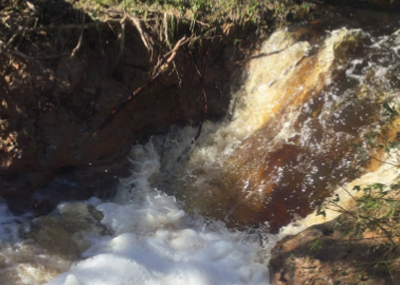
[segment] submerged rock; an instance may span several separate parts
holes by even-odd
[[[82,253],[90,247],[92,242],[91,238],[102,237],[108,230],[99,222],[103,219],[103,214],[91,205],[79,202],[74,203],[66,203],[59,205],[55,211],[49,215],[34,219],[29,221],[21,218],[18,218],[2,211],[2,218],[7,217],[10,221],[4,225],[4,219],[2,222],[3,231],[1,232],[0,251],[0,284],[44,284],[53,278],[57,275],[70,269],[72,263],[82,258]],[[14,229],[19,238],[12,235]]]
[[[20,235],[25,239],[32,239],[34,243],[48,253],[59,255],[68,260],[75,260],[79,259],[82,252],[89,248],[91,244],[83,238],[83,232],[88,232],[100,234],[107,230],[100,223],[103,217],[102,213],[92,206],[79,202],[75,203],[68,203],[59,205],[56,211],[52,214],[34,219],[28,224],[21,227]]]

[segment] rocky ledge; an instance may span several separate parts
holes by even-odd
[[[354,226],[354,220],[343,215],[331,221],[310,227],[296,235],[287,236],[277,243],[273,250],[269,266],[272,285],[308,284],[321,285],[359,284],[370,285],[398,284],[396,280],[400,279],[400,273],[395,256],[390,264],[383,261],[389,255],[397,256],[388,241],[370,234],[366,234],[360,239],[351,239],[342,235]]]

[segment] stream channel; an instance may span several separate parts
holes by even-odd
[[[0,204],[0,284],[7,284],[95,285],[108,284],[197,284],[269,284],[268,260],[270,250],[283,235],[296,233],[308,226],[324,220],[312,213],[317,202],[327,198],[339,187],[371,182],[388,182],[399,174],[366,159],[360,149],[366,146],[364,138],[373,134],[390,135],[384,103],[396,107],[400,88],[400,22],[392,17],[375,17],[365,15],[350,21],[328,25],[320,22],[299,25],[275,31],[262,45],[257,57],[249,61],[244,76],[244,85],[233,97],[229,114],[220,122],[205,121],[200,138],[192,145],[190,139],[196,135],[197,126],[171,127],[167,134],[153,136],[147,143],[134,145],[129,158],[132,177],[121,179],[118,194],[108,201],[93,197],[89,200],[61,203],[51,215],[36,218],[12,215],[5,204]]]

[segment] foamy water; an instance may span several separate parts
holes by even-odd
[[[204,285],[225,284],[269,284],[268,262],[270,250],[280,238],[288,234],[294,234],[311,225],[326,221],[314,213],[305,218],[292,222],[276,235],[268,234],[268,223],[258,225],[257,229],[229,230],[225,225],[233,211],[245,201],[258,197],[264,199],[263,193],[246,189],[246,182],[242,190],[244,199],[227,203],[228,211],[219,213],[220,220],[206,219],[197,213],[197,207],[202,208],[207,215],[207,206],[222,203],[227,199],[208,187],[217,185],[222,179],[221,169],[228,168],[241,148],[243,142],[262,127],[265,121],[278,119],[274,117],[275,107],[281,103],[281,87],[301,106],[302,102],[297,102],[297,98],[309,94],[302,89],[323,90],[324,110],[319,113],[312,109],[312,102],[300,109],[290,107],[280,123],[275,137],[269,141],[260,137],[260,146],[270,147],[283,142],[290,144],[295,136],[299,137],[297,145],[323,152],[314,136],[315,128],[312,119],[325,126],[330,124],[339,126],[345,115],[342,111],[344,107],[354,110],[351,99],[369,96],[377,102],[398,96],[398,87],[394,79],[398,78],[399,61],[387,66],[386,58],[400,58],[400,31],[391,35],[374,38],[364,47],[366,53],[350,58],[348,62],[335,61],[335,49],[339,41],[356,42],[370,35],[359,30],[341,29],[327,34],[321,54],[310,61],[310,66],[317,66],[325,76],[319,77],[319,72],[310,71],[309,82],[301,82],[289,91],[292,73],[306,61],[312,48],[308,42],[297,42],[285,31],[276,32],[263,47],[263,51],[268,52],[285,49],[287,53],[281,53],[259,61],[264,64],[257,70],[250,65],[249,80],[241,92],[231,120],[218,123],[204,122],[202,135],[194,146],[191,142],[197,131],[196,127],[189,126],[182,128],[172,127],[168,135],[154,137],[147,144],[134,146],[128,159],[132,168],[132,176],[122,180],[118,194],[108,202],[94,197],[81,203],[88,205],[103,215],[99,221],[87,220],[88,226],[73,233],[73,244],[77,248],[72,254],[67,250],[68,230],[60,240],[54,240],[54,244],[64,250],[53,251],[42,248],[49,240],[29,235],[36,219],[13,216],[4,204],[0,203],[0,243],[1,253],[0,284],[61,284],[67,285],[136,284],[200,284]],[[354,185],[379,182],[389,183],[399,175],[396,169],[387,163],[375,172],[366,174],[336,190],[345,207],[352,207],[352,200],[349,196]],[[351,81],[357,90],[353,91],[342,82],[336,83],[330,74],[329,66],[345,70],[346,82]],[[342,128],[325,136],[328,142],[355,135],[352,128]],[[302,112],[316,114],[303,122],[300,129],[295,129],[293,125]],[[75,202],[62,204],[57,207],[52,223],[56,220]],[[177,189],[184,185],[196,184],[195,188]],[[232,170],[252,170],[251,165],[245,169],[240,165]],[[50,233],[57,225],[49,224],[49,231],[41,234]],[[278,168],[276,181],[283,178]],[[187,189],[203,191],[194,193],[186,193]],[[173,196],[180,191],[180,202]],[[327,212],[330,219],[338,213]],[[304,173],[313,182],[311,173]],[[195,200],[190,207],[188,198]],[[379,131],[379,126],[373,125],[374,130]],[[336,122],[328,123],[332,116]],[[220,187],[223,195],[226,188]],[[174,178],[170,179],[171,171]]]
[[[179,206],[174,198],[152,188],[147,179],[159,171],[159,158],[150,141],[145,147],[137,146],[133,148],[131,160],[134,165],[134,171],[131,178],[124,181],[125,186],[120,189],[120,195],[115,198],[119,203],[110,202],[104,203],[95,198],[88,201],[104,214],[102,222],[113,234],[104,236],[97,236],[91,239],[92,247],[83,254],[84,260],[73,265],[69,271],[62,274],[47,284],[81,285],[88,284],[98,285],[103,284],[186,284],[200,285],[219,284],[268,284],[269,277],[266,265],[267,253],[258,234],[249,234],[248,232],[230,231],[221,223],[189,218]]]

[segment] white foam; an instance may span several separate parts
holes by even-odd
[[[75,263],[71,268],[48,283],[52,285],[151,284],[202,284],[206,285],[223,284],[269,284],[269,277],[266,265],[269,258],[268,253],[278,239],[287,234],[294,234],[311,225],[325,221],[313,214],[282,229],[280,235],[261,236],[246,232],[230,231],[221,223],[205,221],[200,218],[189,218],[174,197],[169,196],[151,187],[151,179],[160,174],[160,158],[152,143],[148,143],[145,148],[139,145],[133,148],[130,162],[134,169],[131,178],[121,181],[121,190],[113,200],[106,203],[95,197],[87,201],[105,214],[102,222],[108,229],[107,234],[102,236],[95,234],[85,237],[93,244],[83,255],[83,260]],[[212,170],[218,166],[240,146],[241,141],[261,127],[265,120],[264,115],[273,112],[274,105],[280,100],[281,92],[275,92],[276,97],[271,96],[271,90],[278,90],[278,84],[285,85],[286,80],[299,62],[309,55],[311,47],[307,42],[294,43],[289,33],[284,31],[274,34],[263,46],[263,52],[285,50],[292,56],[280,53],[258,60],[266,63],[259,68],[260,72],[268,71],[265,76],[250,68],[249,75],[254,76],[254,82],[249,82],[242,90],[245,95],[239,100],[231,121],[216,125],[210,122],[204,122],[202,135],[197,142],[199,146],[191,153],[194,147],[190,143],[198,128],[186,127],[178,133],[168,137],[163,156],[163,169],[166,173],[180,159],[190,158],[199,169],[203,166]],[[389,74],[393,68],[389,66],[376,68],[377,64],[368,63],[364,68],[361,59],[357,58],[342,66],[348,68],[347,77],[363,80],[369,69],[374,69],[377,80]],[[25,284],[38,284],[50,278],[46,276],[39,280],[37,276],[49,270],[48,263],[54,263],[50,256],[44,256],[48,264],[32,266],[27,262],[18,266],[14,273],[21,276]],[[329,67],[333,61],[335,41],[338,36],[357,36],[360,31],[343,29],[333,32],[325,46],[320,48],[326,52],[321,57],[320,66]],[[0,238],[16,239],[15,218],[0,204]],[[291,127],[296,117],[290,116],[275,139],[287,139],[296,134]],[[300,144],[306,145],[311,143],[312,125],[305,122],[305,126],[302,130]],[[332,86],[332,93],[328,94],[327,104],[338,104],[347,99]],[[378,172],[352,182],[361,184],[378,179],[389,179],[384,172]],[[374,42],[370,49],[385,50],[383,45],[392,38],[384,36]],[[333,78],[327,76],[321,79],[328,85],[335,83]],[[328,111],[319,115],[320,121],[331,115]],[[199,174],[196,179],[200,187],[205,187]],[[391,44],[386,48],[398,53],[398,44],[394,48]],[[292,93],[299,93],[304,87],[301,83]],[[70,265],[54,260],[61,263],[58,267],[63,269]],[[342,135],[335,134],[334,139],[340,139]],[[398,41],[398,33],[394,39]],[[190,171],[184,175],[192,175]]]
[[[268,270],[265,263],[259,261],[259,256],[263,251],[259,239],[245,233],[228,231],[222,224],[214,223],[211,228],[202,220],[197,220],[187,217],[174,198],[151,188],[146,179],[158,171],[159,167],[157,156],[151,142],[146,147],[136,146],[132,152],[136,159],[132,160],[136,169],[129,181],[125,181],[125,187],[135,184],[135,191],[138,195],[132,198],[130,202],[123,204],[112,202],[98,204],[97,198],[91,200],[104,215],[103,223],[114,234],[92,239],[93,246],[84,253],[85,260],[77,263],[67,272],[63,273],[47,284],[51,285],[65,285],[138,284],[189,285],[232,284],[268,284],[269,280]],[[126,193],[126,188],[120,190]]]

